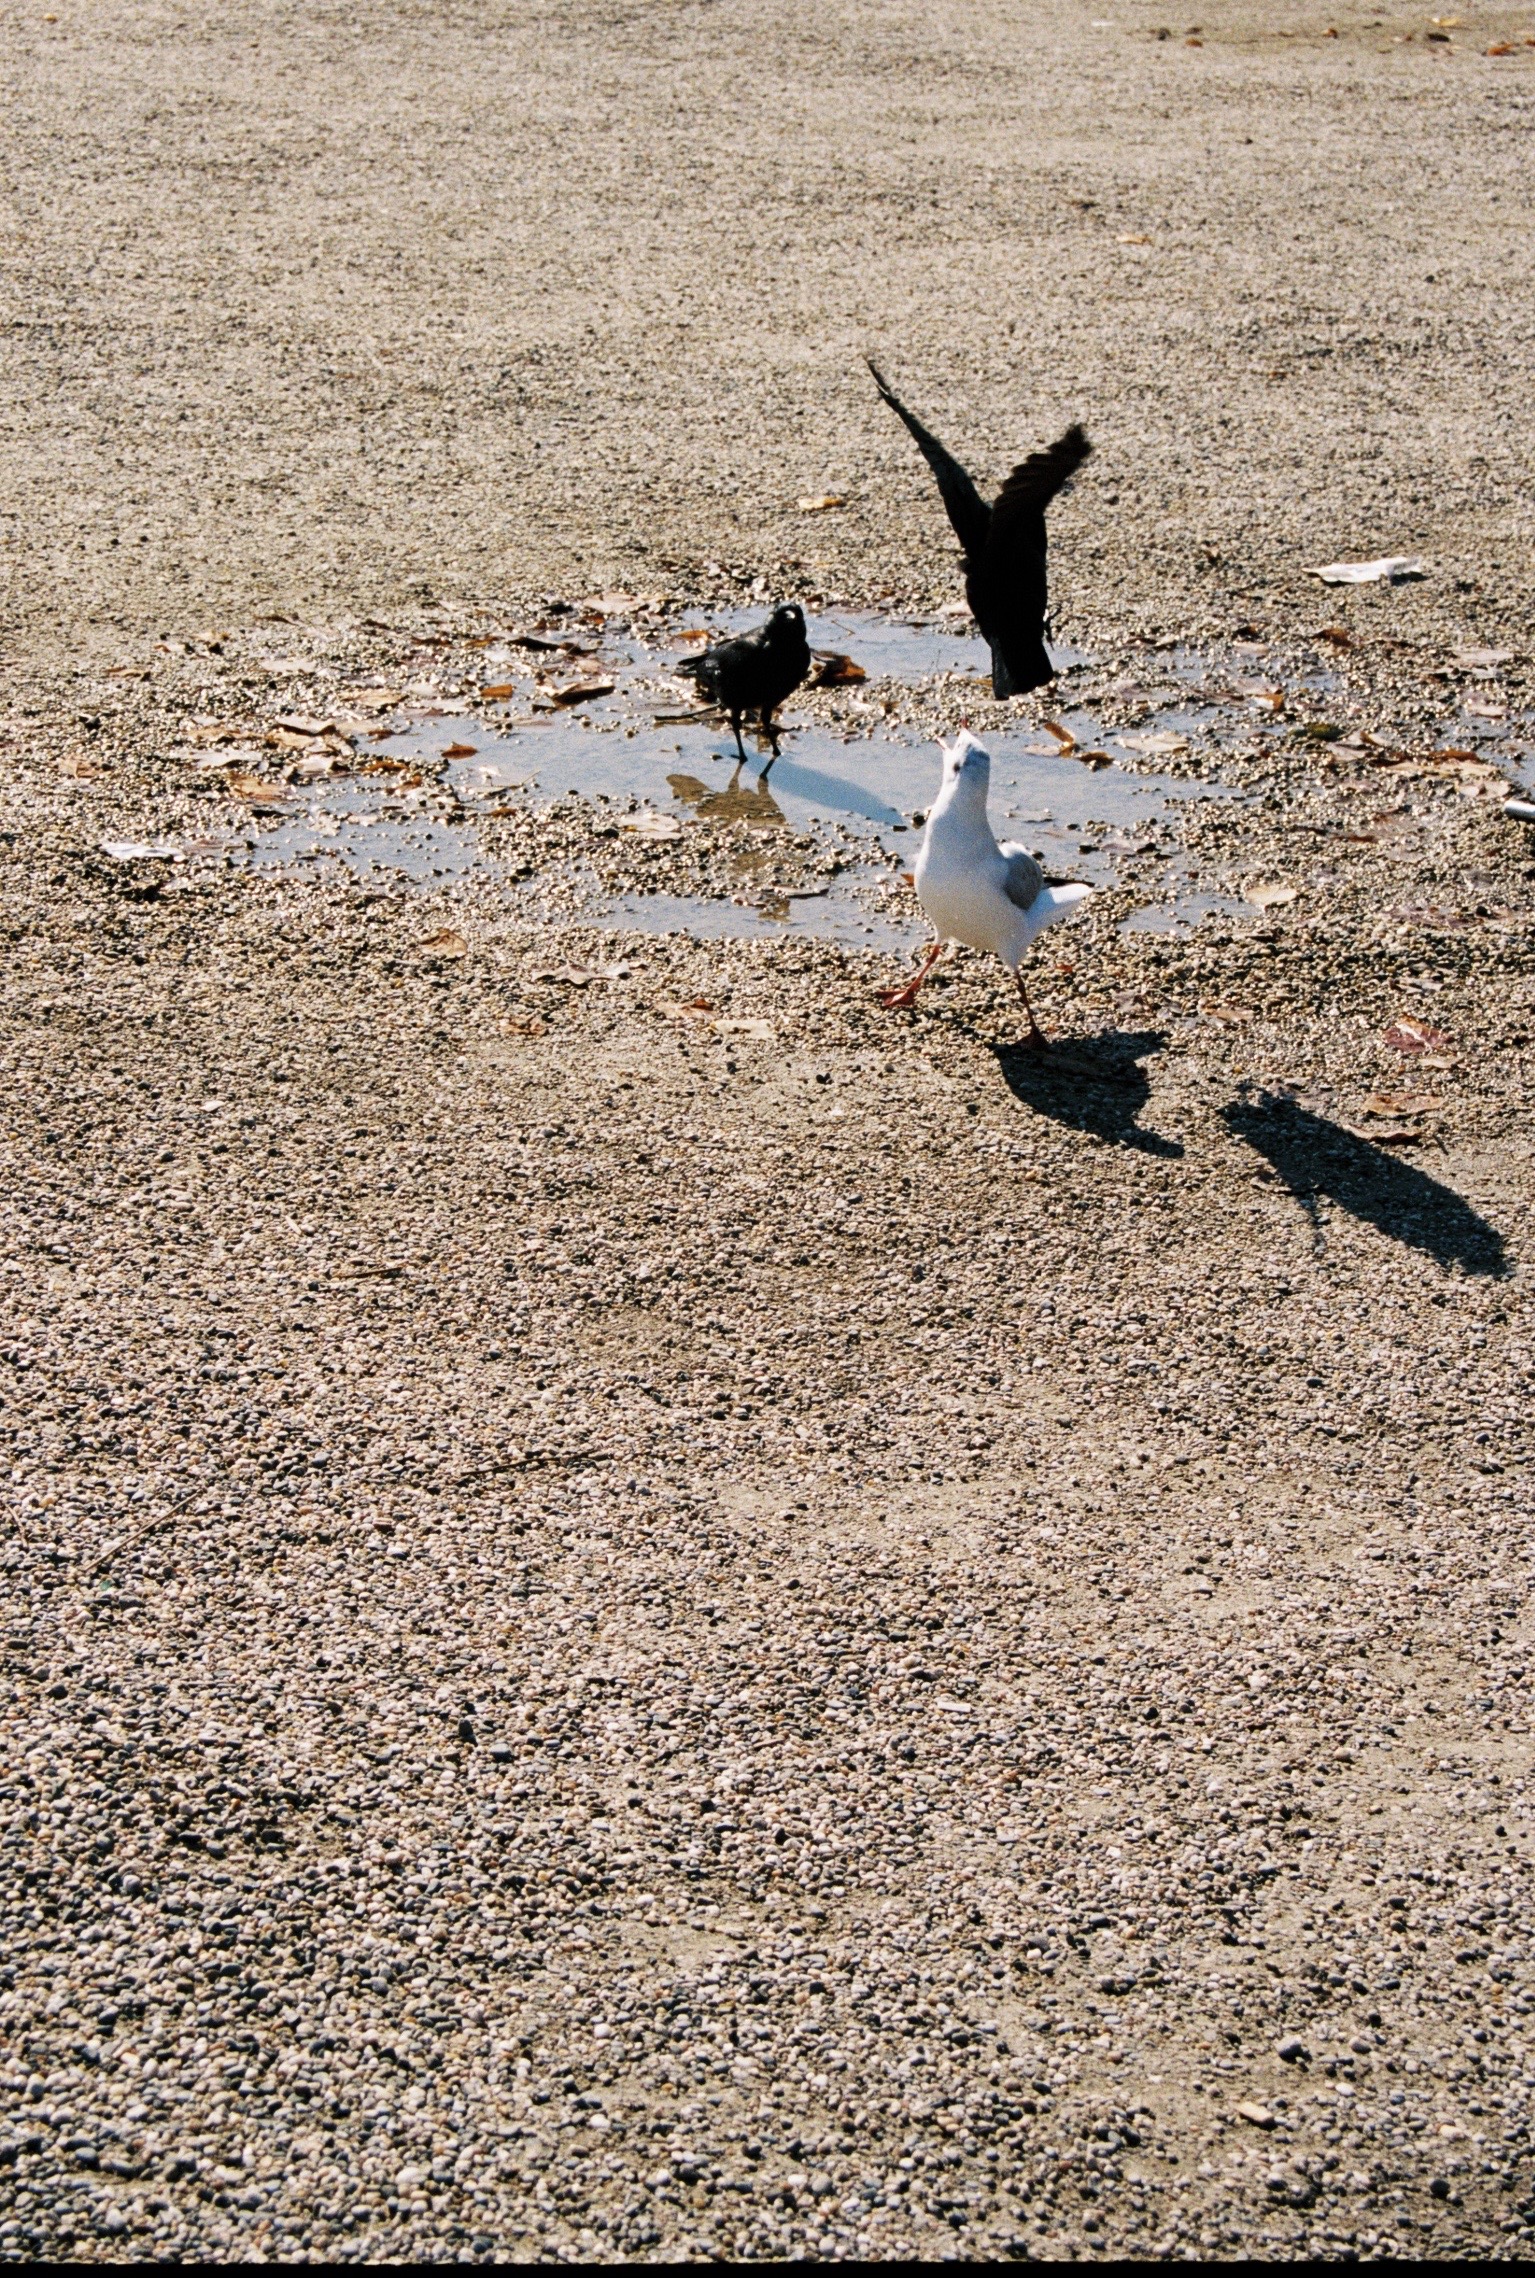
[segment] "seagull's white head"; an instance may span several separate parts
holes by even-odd
[[[984,800],[989,790],[990,755],[967,728],[963,727],[952,745],[939,742],[943,757],[943,785],[945,789],[962,786],[967,793],[978,794]]]

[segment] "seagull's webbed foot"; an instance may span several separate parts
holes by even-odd
[[[943,954],[945,943],[940,939],[914,975],[904,984],[893,989],[879,992],[878,1000],[884,1009],[893,1011],[908,1008],[914,1001],[922,985]]]

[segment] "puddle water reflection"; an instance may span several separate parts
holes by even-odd
[[[876,917],[869,903],[893,853],[909,864],[940,775],[931,738],[886,717],[876,693],[882,678],[909,684],[943,674],[980,679],[989,667],[985,645],[969,631],[842,614],[810,620],[812,648],[853,656],[868,678],[842,691],[848,730],[788,716],[780,760],[741,764],[721,726],[696,710],[671,676],[678,658],[697,651],[698,641],[645,644],[626,632],[602,638],[576,660],[508,645],[485,652],[484,679],[496,691],[485,713],[467,714],[425,686],[366,738],[357,771],[294,787],[294,808],[250,846],[248,861],[262,870],[341,862],[351,871],[429,884],[502,872],[475,819],[512,801],[538,809],[567,796],[746,827],[769,845],[774,834],[838,833],[855,841],[855,860],[828,890],[767,905],[661,894],[590,900],[580,922],[747,937],[783,928],[896,947],[924,929]],[[1063,689],[1061,723],[1095,759],[1087,766],[1030,723],[993,740],[992,819],[1000,837],[1019,836],[1053,873],[1107,885],[1127,858],[1172,854],[1162,820],[1180,802],[1233,795],[1215,783],[1133,771],[1166,750],[1182,750],[1193,728],[1209,739],[1210,717],[1173,688],[1140,732],[1106,730]],[[761,621],[758,609],[712,622],[710,634]],[[1197,660],[1158,658],[1154,671],[1192,674]],[[744,883],[765,866],[746,853],[737,864]],[[577,674],[591,695],[562,706]],[[531,904],[539,899],[536,881],[510,890]],[[856,863],[857,840],[867,841],[871,866]],[[1084,659],[1057,649],[1063,670]],[[957,720],[965,692],[954,689]]]

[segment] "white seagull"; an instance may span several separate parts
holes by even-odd
[[[1021,845],[996,841],[987,816],[991,756],[965,728],[952,746],[941,743],[944,777],[928,818],[914,873],[917,896],[938,937],[925,962],[907,983],[881,995],[887,1010],[908,1007],[951,941],[994,953],[1014,975],[1030,1025],[1027,1046],[1041,1050],[1047,1041],[1034,1016],[1018,966],[1026,950],[1042,929],[1072,913],[1094,890],[1085,884],[1047,885],[1038,861]]]

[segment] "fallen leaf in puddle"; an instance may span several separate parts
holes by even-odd
[[[759,1018],[717,1019],[710,1024],[721,1037],[737,1037],[771,1041],[776,1034],[770,1022]]]
[[[102,840],[100,849],[114,860],[126,862],[150,859],[167,859],[177,857],[182,850],[176,842],[166,840],[139,842]]]
[[[505,701],[514,698],[517,692],[516,684],[508,683],[499,683],[482,687],[480,692],[482,700],[493,702]]]
[[[1297,889],[1274,883],[1258,883],[1244,889],[1244,898],[1260,910],[1288,906],[1297,900]]]
[[[569,707],[612,694],[616,683],[610,679],[585,680],[546,690],[545,694],[556,706]]]
[[[847,655],[836,652],[812,652],[817,666],[809,685],[829,688],[864,683],[868,677],[866,670]]]
[[[646,810],[637,815],[621,817],[618,824],[622,831],[650,841],[668,841],[681,837],[682,825],[676,817],[664,815],[651,810]]]
[[[540,1036],[549,1033],[549,1022],[535,1016],[521,1017],[513,1016],[503,1021],[501,1025],[504,1033],[531,1036]]]
[[[1442,1031],[1418,1017],[1404,1016],[1393,1023],[1383,1034],[1382,1041],[1389,1047],[1404,1054],[1441,1053],[1452,1049],[1452,1040]]]
[[[477,747],[460,742],[456,742],[442,749],[442,757],[449,759],[456,759],[477,756]]]
[[[399,776],[412,784],[419,784],[423,779],[412,763],[402,758],[389,755],[378,755],[361,763],[357,770],[358,774]]]
[[[1415,557],[1384,557],[1366,562],[1337,562],[1310,569],[1307,573],[1330,585],[1350,585],[1377,582],[1395,583],[1423,578],[1425,574],[1420,560]]]
[[[224,776],[225,785],[232,796],[256,806],[273,806],[285,803],[289,796],[283,787],[264,778],[233,769]]]
[[[444,928],[422,941],[420,947],[437,955],[447,957],[459,957],[467,954],[469,945],[465,937],[454,929]]]
[[[103,772],[101,767],[83,756],[67,756],[59,761],[60,774],[68,778],[81,781],[98,780]]]
[[[1040,724],[1042,729],[1056,740],[1064,757],[1076,752],[1077,740],[1072,732],[1060,723],[1046,718]]]
[[[847,503],[846,496],[828,493],[812,497],[803,497],[797,500],[797,510],[803,513],[817,513],[845,507]]]
[[[1147,755],[1160,755],[1184,752],[1190,748],[1188,738],[1173,731],[1164,730],[1143,734],[1129,734],[1120,736],[1116,739],[1123,747]]]

